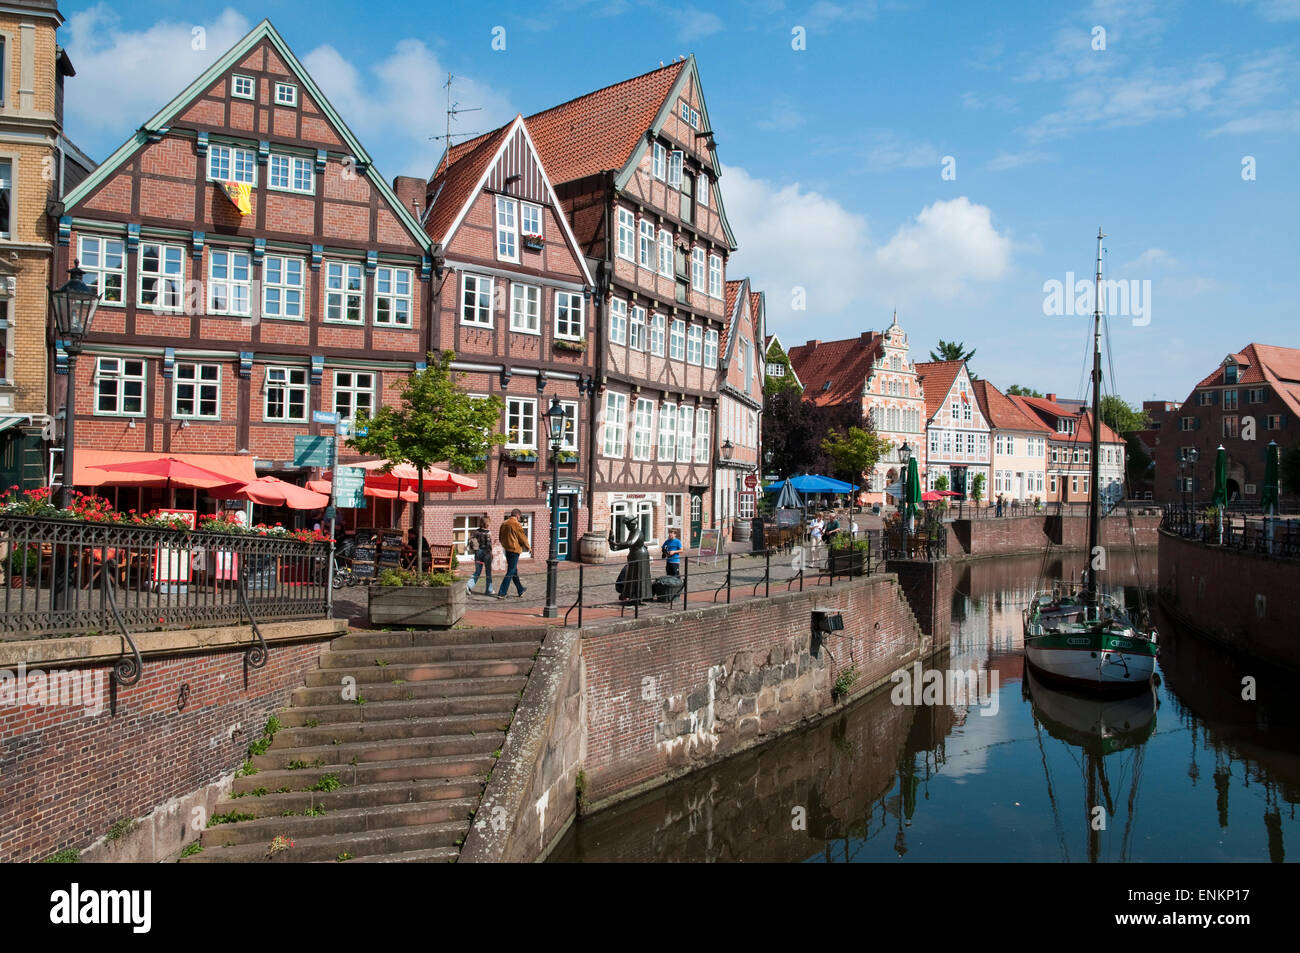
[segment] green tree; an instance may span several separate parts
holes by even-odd
[[[849,427],[845,436],[833,428],[821,443],[821,448],[830,458],[833,463],[835,473],[847,475],[849,482],[860,483],[863,474],[873,469],[880,458],[890,451],[892,444],[874,432],[857,427]]]
[[[964,347],[964,342],[950,342],[940,339],[937,350],[931,350],[930,355],[931,361],[953,361],[958,360],[968,363],[974,356],[977,350],[973,349],[966,351]],[[968,374],[972,380],[978,379],[976,375],[967,367]]]
[[[496,432],[504,405],[499,397],[472,398],[453,382],[450,365],[455,355],[449,349],[438,357],[431,352],[427,368],[415,371],[398,385],[401,395],[399,407],[383,405],[372,418],[357,417],[357,429],[366,429],[365,435],[355,434],[346,443],[362,454],[384,457],[392,466],[405,463],[424,471],[438,465],[476,472],[492,446],[505,442],[505,435]],[[416,517],[417,539],[417,569],[423,572],[423,525],[424,491],[422,479],[417,485],[419,495]]]
[[[788,391],[794,394],[802,394],[802,388],[795,378],[788,356],[775,340],[771,345],[765,357],[764,393],[769,396]],[[779,376],[774,376],[766,372],[772,365],[782,365],[785,369],[785,373]]]
[[[1041,392],[1018,384],[1013,384],[1005,391],[1009,395],[1024,396],[1028,397],[1041,398],[1044,396]]]
[[[934,488],[936,492],[945,491],[949,490],[949,481],[946,474],[941,474],[936,478]]]
[[[1134,408],[1117,395],[1107,395],[1102,397],[1101,404],[1102,420],[1119,434],[1126,435],[1147,429],[1150,423],[1149,416],[1145,411]]]
[[[984,474],[980,473],[975,475],[972,482],[971,495],[973,501],[977,504],[982,500],[984,493],[985,478]]]

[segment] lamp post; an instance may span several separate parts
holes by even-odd
[[[68,358],[68,385],[66,390],[62,487],[59,504],[64,508],[70,507],[73,470],[76,375],[77,361],[100,299],[97,289],[84,281],[84,271],[79,268],[79,262],[75,260],[69,272],[69,281],[50,293],[50,307],[57,338],[56,344],[61,341]]]
[[[723,442],[719,449],[721,462],[728,463],[732,460],[734,452],[734,446],[729,439]],[[720,526],[725,527],[728,519],[734,515],[734,511],[729,515],[727,511],[723,512]],[[734,506],[729,505],[732,503],[731,494],[727,495],[728,510],[734,510]],[[733,481],[732,488],[734,492],[738,492]],[[738,480],[738,476],[734,479]]]
[[[902,499],[904,510],[904,519],[906,526],[906,530],[910,535],[911,529],[911,522],[909,486],[910,468],[909,463],[912,451],[908,443],[904,442],[899,449],[899,457],[902,467],[902,486],[903,494]]]
[[[1193,514],[1195,511],[1195,465],[1199,456],[1199,450],[1194,447],[1189,449],[1187,455],[1189,463],[1189,471],[1191,483],[1191,501]]]
[[[558,397],[553,397],[549,408],[544,417],[548,430],[552,469],[550,509],[551,513],[550,547],[547,561],[546,602],[543,612],[544,618],[554,618],[558,615],[557,598],[558,553],[557,542],[559,527],[558,455],[562,447],[568,423],[568,419]]]

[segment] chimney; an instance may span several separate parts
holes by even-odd
[[[1051,402],[1055,402],[1057,395],[1054,393],[1046,393],[1045,399]]]
[[[860,341],[864,347],[868,346],[871,344],[874,334],[870,331],[863,331],[860,336]]]
[[[399,200],[418,220],[425,210],[424,205],[427,192],[427,184],[423,179],[409,176],[398,176],[393,179],[393,189]]]
[[[821,343],[820,340],[811,340],[806,342],[805,346],[808,352],[810,353],[816,350]]]

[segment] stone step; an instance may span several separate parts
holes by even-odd
[[[408,851],[390,854],[368,856],[361,858],[357,858],[355,862],[366,863],[446,863],[456,861],[459,856],[459,849],[455,847],[445,847],[422,850]]]
[[[518,695],[527,684],[527,675],[510,675],[460,679],[441,679],[422,681],[408,681],[398,686],[391,682],[367,683],[359,694],[367,699],[367,703],[385,701],[411,701],[424,699],[493,694]],[[345,702],[342,697],[340,675],[327,685],[298,688],[293,692],[292,701],[295,706],[340,705],[361,708],[353,702]]]
[[[533,662],[530,657],[523,659],[498,659],[415,664],[400,664],[381,667],[372,665],[349,668],[322,668],[307,672],[306,683],[307,687],[333,687],[341,692],[344,676],[355,678],[359,692],[364,695],[360,686],[374,684],[393,684],[395,679],[406,683],[424,681],[526,675],[530,672]]]
[[[246,791],[245,796],[221,799],[216,806],[214,814],[226,814],[232,811],[262,817],[279,817],[287,810],[301,812],[317,805],[331,811],[363,807],[382,807],[395,804],[462,799],[477,800],[488,776],[475,774],[459,778],[440,778],[396,781],[340,787],[328,792],[308,790],[268,793],[261,795]]]
[[[287,709],[277,714],[285,729],[307,727],[314,720],[318,726],[387,720],[412,717],[428,718],[449,715],[474,714],[508,710],[513,708],[518,698],[502,694],[484,694],[391,701],[374,701],[367,695],[367,704],[341,703]]]
[[[270,792],[279,792],[282,787],[292,791],[302,791],[318,783],[322,777],[333,773],[346,785],[353,786],[380,783],[436,779],[466,779],[488,775],[496,761],[490,752],[471,756],[453,755],[351,764],[326,764],[318,767],[292,770],[284,769],[259,770],[255,775],[234,778],[232,792],[250,792],[263,788]]]
[[[274,747],[300,748],[359,742],[408,738],[471,734],[483,731],[505,731],[513,717],[512,710],[502,710],[498,702],[498,710],[489,712],[420,717],[412,716],[391,719],[329,724],[312,728],[307,727],[282,729],[276,736]],[[365,709],[368,705],[351,707]]]
[[[488,731],[475,734],[455,734],[386,740],[379,740],[329,745],[278,749],[273,745],[267,752],[251,759],[258,770],[289,770],[289,763],[304,762],[309,766],[328,767],[350,765],[355,758],[356,764],[457,755],[473,755],[489,753],[503,745],[505,733],[501,731]]]
[[[436,849],[457,849],[456,841],[463,839],[469,824],[467,820],[424,825],[385,828],[369,831],[298,838],[294,837],[295,846],[268,857],[267,852],[273,835],[264,842],[239,844],[232,846],[218,846],[221,842],[181,861],[185,863],[231,863],[273,860],[279,862],[336,861],[341,853],[347,852],[354,859]]]
[[[284,835],[294,839],[371,831],[395,827],[418,826],[464,821],[467,826],[475,804],[474,799],[454,799],[386,805],[382,811],[367,807],[350,808],[327,812],[318,816],[267,816],[254,819],[215,825],[202,831],[201,842],[205,849],[216,846],[251,844],[268,845],[276,835]]]
[[[408,632],[404,631],[355,631],[331,641],[331,649],[335,651],[370,651],[381,648],[412,648],[458,644],[472,644],[522,642],[532,642],[540,644],[547,631],[547,627],[529,626],[501,628],[454,628],[449,630]]]
[[[320,666],[327,669],[363,669],[370,667],[382,670],[403,665],[440,662],[515,659],[532,659],[538,650],[539,642],[490,642],[423,646],[412,648],[390,648],[342,651],[335,648],[321,655]]]

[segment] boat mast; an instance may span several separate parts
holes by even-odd
[[[1101,321],[1103,294],[1102,281],[1102,246],[1103,232],[1099,226],[1097,241],[1097,251],[1094,312],[1094,359],[1092,375],[1092,411],[1088,531],[1087,605],[1096,606],[1098,602],[1098,589],[1096,572],[1092,567],[1098,551],[1100,528],[1100,494],[1098,485],[1101,418]]]

